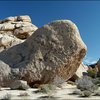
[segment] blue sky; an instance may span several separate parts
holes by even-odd
[[[31,17],[32,21],[32,23],[36,25],[37,27],[41,27],[41,26],[50,22],[54,20],[68,19],[69,20],[73,21],[77,26],[79,30],[81,36],[83,40],[87,46],[87,52],[86,57],[85,57],[83,62],[87,64],[89,64],[93,63],[99,59],[100,55],[100,1],[0,1],[0,20],[1,20],[7,17],[11,16],[28,15]]]

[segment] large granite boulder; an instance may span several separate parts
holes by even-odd
[[[6,48],[11,47],[13,46],[21,43],[25,41],[24,40],[30,37],[37,29],[37,27],[31,23],[31,20],[29,16],[18,16],[14,17],[9,17],[4,19],[0,21],[0,52],[4,50]]]
[[[58,21],[54,21],[48,24],[43,26],[35,31],[33,35],[30,37],[24,42],[20,44],[6,50],[0,53],[0,59],[2,63],[3,61],[3,69],[1,70],[0,71],[0,81],[0,85],[5,86],[9,86],[11,82],[12,82],[15,80],[24,80],[28,82],[28,84],[41,83],[39,84],[46,83],[53,83],[57,84],[68,80],[68,79],[72,77],[77,70],[82,60],[85,55],[87,50],[86,46],[82,40],[80,36],[79,32],[75,24],[72,22],[68,20],[56,20]],[[6,69],[6,65],[9,70],[10,71],[6,74],[4,74]],[[1,65],[0,68],[1,69]]]

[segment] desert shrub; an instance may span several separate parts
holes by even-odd
[[[61,85],[62,83],[66,82],[66,79],[60,77],[56,75],[53,81],[53,84],[57,86]]]
[[[77,88],[81,90],[81,91],[88,90],[92,92],[93,92],[98,89],[98,86],[94,84],[93,84],[92,80],[88,77],[82,77],[84,78],[80,78],[77,80],[76,81]]]
[[[56,90],[56,86],[52,84],[42,84],[44,85],[40,85],[39,90],[38,89],[37,93],[46,93],[48,96],[49,97],[53,96],[56,91],[54,90]]]
[[[95,78],[91,79],[94,84],[100,86],[100,79],[98,78]]]
[[[87,90],[86,90],[82,92],[82,96],[86,97],[90,97],[92,93],[93,92],[91,92]]]
[[[84,78],[80,78],[77,80],[76,81],[77,88],[81,90],[88,90],[92,88],[94,84],[93,83],[91,80],[86,77],[82,77]]]
[[[84,76],[82,77],[87,78],[93,82],[93,84],[96,84],[94,85],[100,86],[100,78],[96,77],[97,78],[93,78],[89,76]]]
[[[87,71],[89,76],[93,78],[96,78],[98,74],[97,70],[95,69],[90,69]]]
[[[56,86],[52,84],[42,84],[44,85],[40,85],[39,91],[45,93],[51,92],[52,91],[53,92],[56,88]]]
[[[93,92],[94,92],[98,90],[98,86],[97,85],[93,85],[93,86],[90,91]]]

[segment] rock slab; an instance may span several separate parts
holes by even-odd
[[[9,49],[0,53],[0,60],[9,66],[10,71],[4,76],[4,75],[6,67],[5,65],[2,71],[0,70],[0,77],[2,77],[0,80],[0,85],[5,86],[10,85],[14,80],[18,80],[18,79],[27,81],[29,85],[36,83],[41,83],[39,84],[46,83],[54,83],[56,84],[66,81],[73,76],[82,61],[82,60],[85,55],[87,50],[86,46],[82,40],[79,33],[78,29],[74,23],[68,20],[57,20],[43,26],[35,31],[34,34],[30,37],[24,42]],[[0,68],[1,69],[1,65]]]

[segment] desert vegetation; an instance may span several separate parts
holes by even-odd
[[[74,91],[73,94],[75,94],[85,97],[90,97],[92,94],[92,96],[96,95],[100,96],[99,95],[100,90],[99,92],[100,82],[100,77],[98,75],[99,72],[95,69],[94,68],[92,69],[93,68],[89,69],[88,70],[87,72],[88,74],[84,76],[83,77],[78,79],[77,81],[76,79],[76,85],[78,90]]]

